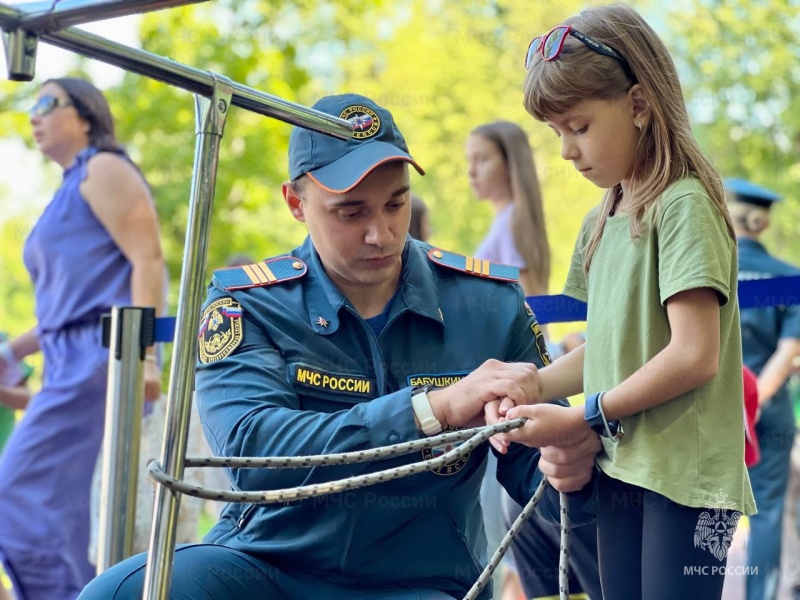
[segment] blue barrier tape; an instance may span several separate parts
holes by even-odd
[[[800,276],[788,276],[754,280],[739,281],[738,292],[740,309],[745,309],[800,304]],[[564,295],[550,295],[548,296],[531,296],[526,298],[540,324],[585,321],[587,308],[585,303]],[[174,338],[176,317],[163,317],[156,319],[155,342],[172,342]]]
[[[764,308],[774,306],[782,306],[800,304],[800,276],[789,276],[762,279],[739,281],[738,296],[740,309]],[[550,296],[535,296],[527,297],[527,301],[533,310],[540,324],[567,322],[586,321],[587,304],[565,295],[552,295]]]
[[[155,342],[161,342],[170,343],[174,341],[174,337],[176,325],[176,317],[162,317],[156,319],[155,332]]]

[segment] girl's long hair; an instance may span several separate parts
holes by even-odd
[[[538,53],[527,71],[524,88],[524,104],[527,111],[538,120],[545,121],[549,115],[563,113],[582,101],[592,99],[612,100],[624,96],[634,84],[639,83],[650,110],[650,116],[643,124],[635,155],[631,179],[631,237],[638,238],[647,225],[644,221],[648,209],[655,204],[668,186],[690,175],[698,178],[720,214],[725,219],[730,237],[735,240],[732,223],[726,207],[722,180],[714,165],[693,136],[676,69],[666,47],[658,36],[636,11],[624,4],[589,8],[563,23],[616,50],[627,60],[635,79],[631,79],[618,60],[595,52],[573,36],[567,36],[561,54],[555,60],[544,61]],[[622,193],[621,184],[606,191],[597,216],[594,229],[584,250],[584,269],[588,272],[592,257],[600,243],[606,221]]]
[[[548,288],[550,273],[550,250],[546,230],[542,197],[532,152],[525,131],[515,124],[507,121],[499,121],[479,126],[472,130],[471,134],[480,136],[496,145],[505,159],[510,180],[510,188],[514,204],[514,214],[511,227],[514,242],[536,284],[542,287],[544,293]]]

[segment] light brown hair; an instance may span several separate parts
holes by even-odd
[[[693,137],[677,71],[666,47],[655,32],[636,11],[624,4],[591,7],[563,23],[614,49],[626,59],[636,80],[630,78],[619,61],[596,52],[572,36],[567,36],[561,54],[553,61],[544,61],[539,53],[532,60],[525,79],[524,104],[527,111],[538,120],[545,121],[549,115],[564,113],[585,99],[612,100],[623,96],[637,83],[650,109],[650,117],[644,121],[635,156],[631,179],[631,237],[638,238],[645,228],[644,217],[668,186],[690,175],[698,178],[727,225],[730,237],[734,238],[733,226],[726,207],[722,180],[714,165]],[[606,192],[597,215],[594,229],[584,250],[584,269],[588,271],[593,255],[600,243],[606,221],[622,194],[621,184]]]
[[[524,260],[527,270],[544,294],[548,288],[550,273],[550,251],[546,230],[542,198],[532,151],[525,131],[516,124],[506,121],[497,121],[476,127],[470,134],[480,136],[496,145],[502,154],[506,164],[510,181],[510,188],[514,204],[514,214],[511,222],[512,236],[517,249]]]

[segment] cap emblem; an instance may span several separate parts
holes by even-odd
[[[339,118],[345,119],[353,123],[354,127],[353,138],[361,140],[370,138],[377,134],[380,128],[380,120],[378,116],[374,111],[367,107],[362,105],[355,105],[347,108],[340,113]]]

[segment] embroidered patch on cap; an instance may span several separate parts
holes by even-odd
[[[361,105],[357,105],[348,107],[340,113],[339,118],[349,120],[354,126],[353,138],[358,139],[367,139],[372,137],[378,133],[381,123],[377,114],[368,107]]]
[[[242,307],[231,298],[222,298],[209,305],[205,310],[201,319],[198,334],[198,354],[201,362],[207,364],[221,360],[230,355],[239,345],[243,338],[242,315]]]

